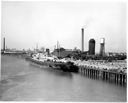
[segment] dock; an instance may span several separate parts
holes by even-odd
[[[97,79],[101,79],[105,81],[111,82],[115,82],[116,84],[125,85],[127,84],[127,73],[120,72],[116,72],[108,70],[99,69],[91,67],[92,66],[78,66],[79,68],[79,73],[80,73],[90,78]]]

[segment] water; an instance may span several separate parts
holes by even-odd
[[[1,56],[1,62],[2,76],[0,86],[0,100],[3,101],[72,101],[77,101],[82,102],[80,101],[87,102],[125,102],[126,100],[126,87],[122,87],[122,86],[111,83],[106,82],[101,80],[97,80],[91,79],[85,76],[78,73],[66,73],[61,71],[53,70],[47,67],[43,67],[24,60],[24,59],[20,57],[6,56]]]

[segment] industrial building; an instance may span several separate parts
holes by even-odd
[[[100,45],[100,56],[105,56],[105,38],[101,38]]]

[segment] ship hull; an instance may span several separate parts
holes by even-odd
[[[78,70],[79,68],[72,63],[68,62],[68,63],[57,62],[49,61],[42,61],[36,60],[30,57],[27,57],[26,60],[28,60],[32,62],[43,66],[47,66],[54,69],[61,70],[65,72],[78,72]]]

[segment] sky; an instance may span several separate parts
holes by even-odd
[[[58,40],[60,45],[60,46],[65,48],[68,49],[74,49],[72,48],[76,47],[81,50],[81,28],[84,28],[84,50],[88,52],[88,43],[91,38],[94,38],[96,42],[95,48],[96,52],[100,52],[100,40],[101,38],[105,38],[105,51],[108,52],[126,52],[126,3],[124,2],[104,2],[98,1],[100,2],[79,1],[75,2],[71,1],[36,1],[2,1],[1,12],[1,47],[3,47],[3,37],[5,37],[6,41],[6,45],[8,48],[27,49],[32,49],[36,48],[37,43],[39,48],[42,48],[40,47],[50,48],[50,50],[53,50]]]

